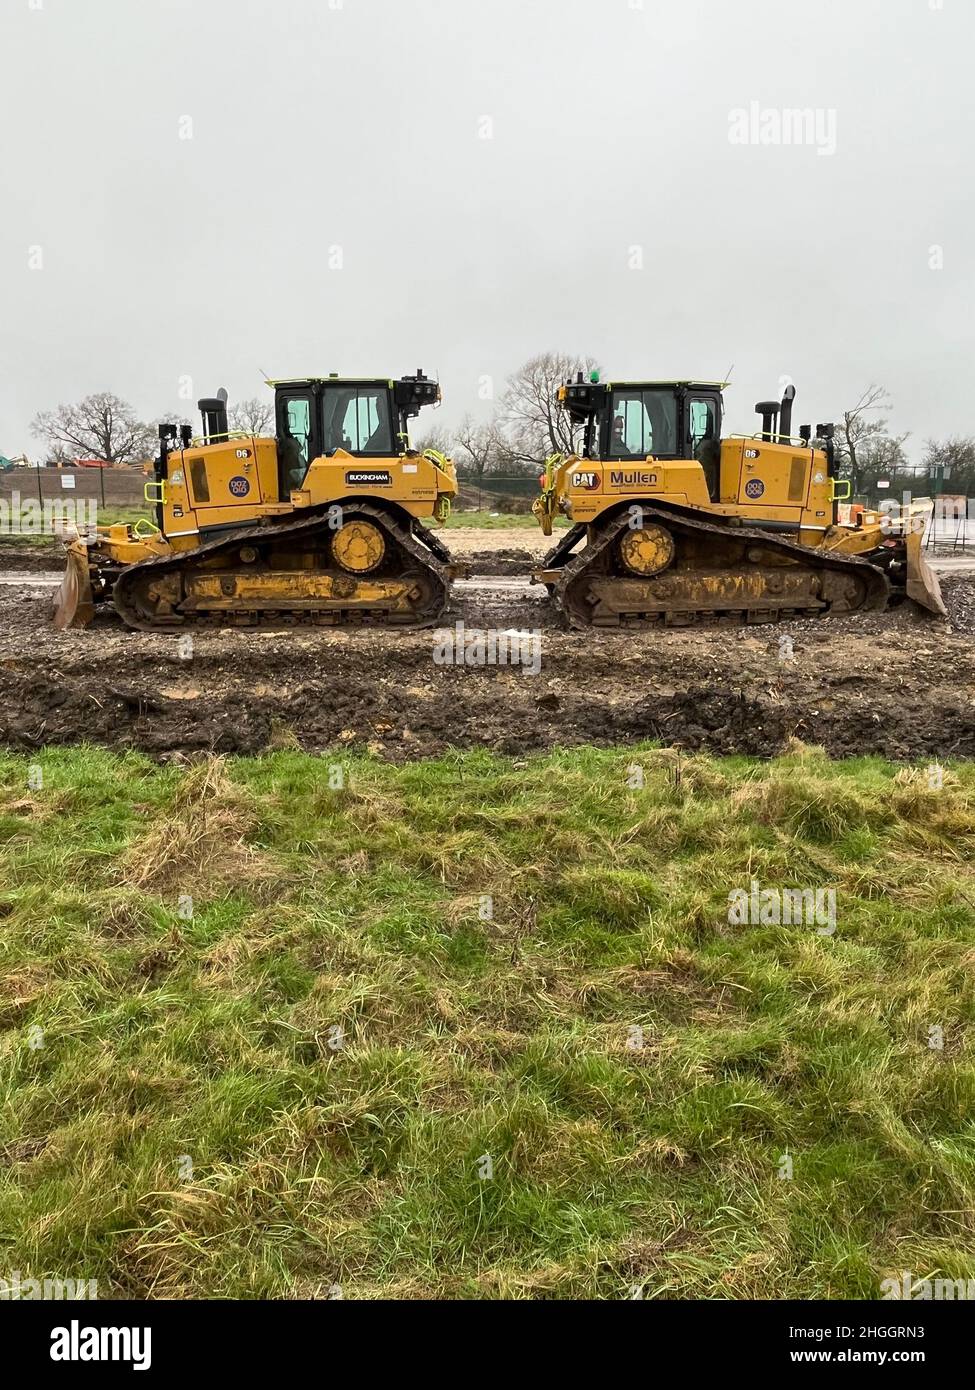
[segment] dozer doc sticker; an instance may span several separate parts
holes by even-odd
[[[758,499],[764,494],[765,486],[761,480],[757,479],[749,479],[745,486],[745,493],[748,498],[753,499]]]
[[[392,476],[388,470],[357,470],[346,472],[345,479],[347,486],[373,487],[387,487],[392,485]]]
[[[229,490],[232,496],[240,498],[246,497],[249,493],[250,489],[250,484],[248,479],[240,474],[230,479],[229,484]]]

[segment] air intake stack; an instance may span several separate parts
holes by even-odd
[[[229,435],[228,406],[228,394],[225,388],[220,388],[215,398],[205,398],[198,401],[198,405],[203,421],[203,434],[208,444],[225,442]]]
[[[756,404],[755,411],[762,416],[762,437],[765,442],[774,442],[778,431],[778,418],[780,405],[779,401],[764,401]]]

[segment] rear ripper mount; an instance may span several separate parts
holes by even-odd
[[[384,624],[420,627],[434,625],[447,608],[452,571],[447,550],[427,529],[380,506],[358,501],[342,508],[342,528],[334,529],[328,512],[320,512],[297,521],[265,522],[235,531],[190,551],[149,559],[120,570],[114,578],[113,596],[116,609],[130,627],[146,631],[179,630],[195,626],[242,626],[277,628],[291,624],[344,625]]]
[[[571,627],[682,626],[718,620],[731,624],[764,623],[796,618],[886,609],[892,586],[883,570],[865,559],[818,551],[760,530],[711,524],[662,508],[642,507],[642,531],[634,533],[627,513],[611,518],[578,556],[570,553],[587,532],[584,526],[574,527],[547,558],[539,577],[557,598]]]

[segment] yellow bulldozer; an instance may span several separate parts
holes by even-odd
[[[314,377],[275,381],[275,438],[230,431],[226,393],[199,401],[204,433],[196,438],[190,425],[161,424],[153,480],[145,487],[156,521],[96,528],[94,535],[66,535],[67,569],[56,599],[54,621],[59,628],[88,626],[99,604],[110,603],[132,629],[178,631],[198,625],[283,627],[294,623],[430,625],[444,612],[455,571],[449,553],[424,520],[445,521],[458,486],[453,462],[434,450],[419,452],[410,446],[408,425],[423,407],[441,401],[440,386],[421,372],[394,380]]]
[[[836,480],[833,424],[804,425],[791,435],[795,387],[789,384],[781,400],[758,402],[763,427],[752,435],[721,438],[724,383],[699,381],[603,382],[596,371],[561,386],[556,401],[582,433],[582,453],[549,458],[533,510],[547,536],[558,516],[574,523],[532,577],[546,586],[572,627],[683,626],[698,622],[764,623],[797,617],[837,615],[885,607],[906,597],[934,612],[945,614],[939,585],[922,552],[923,519],[917,514],[886,515],[861,509],[847,522],[839,521],[838,505],[849,498],[850,483]]]

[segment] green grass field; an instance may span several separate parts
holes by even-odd
[[[0,1273],[98,1279],[100,1296],[301,1297],[536,1297],[873,1298],[888,1270],[969,1278],[975,1241],[975,1067],[968,1041],[975,997],[975,768],[952,766],[936,791],[925,773],[867,760],[838,765],[803,747],[771,763],[714,760],[646,749],[563,752],[513,763],[479,752],[397,767],[359,756],[326,761],[285,750],[260,759],[168,766],[89,749],[0,757],[0,1067]],[[836,888],[836,935],[820,936],[814,926],[730,925],[728,893],[759,883]],[[631,764],[646,770],[643,790],[630,789]]]

